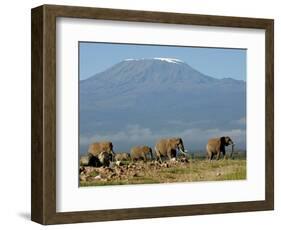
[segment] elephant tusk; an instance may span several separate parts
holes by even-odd
[[[185,155],[186,157],[188,153],[188,151],[187,150],[183,151],[182,149],[179,149],[181,153]]]
[[[179,150],[181,153],[185,153],[180,147]]]

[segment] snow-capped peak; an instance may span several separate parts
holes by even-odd
[[[130,59],[126,59],[123,61],[136,61],[140,59],[134,59],[128,58]]]
[[[131,59],[126,59],[123,61],[131,61],[146,60],[158,60],[167,62],[177,64],[184,63],[184,62],[178,59],[172,58],[171,58],[155,57],[153,58],[147,58],[133,59],[129,58]]]
[[[168,58],[156,57],[152,59],[164,61],[171,63],[180,64],[178,63],[182,63],[184,62],[178,59],[172,58]]]

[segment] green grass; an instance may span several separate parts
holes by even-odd
[[[100,174],[97,173],[99,172],[94,171],[90,173],[89,176],[94,177]]]
[[[160,173],[175,174],[182,174],[186,173],[191,169],[187,168],[179,168],[173,167],[175,168],[170,168],[161,170]]]
[[[222,178],[222,180],[239,180],[246,179],[246,168],[242,168],[244,167],[240,168],[239,168],[235,170],[235,171],[225,175]]]
[[[96,186],[113,185],[121,185],[138,184],[150,184],[161,183],[160,181],[154,178],[144,177],[139,177],[141,178],[137,178],[126,180],[121,180],[103,181],[93,181],[89,182],[81,181],[80,184],[81,187]]]

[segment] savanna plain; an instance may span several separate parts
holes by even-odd
[[[207,160],[204,156],[200,155],[187,158],[184,157],[161,162],[153,160],[144,162],[145,161],[139,161],[135,162],[131,161],[123,161],[110,167],[96,167],[80,165],[80,187],[89,186],[120,185],[137,184],[171,183],[176,182],[218,181],[231,180],[241,180],[246,179],[246,157],[244,153],[240,155],[237,155],[232,158],[228,157],[218,160]]]

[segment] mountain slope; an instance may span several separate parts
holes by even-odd
[[[127,151],[129,147],[142,139],[152,145],[155,138],[162,136],[176,135],[188,130],[200,129],[205,130],[209,129],[230,130],[244,128],[233,122],[244,117],[246,112],[246,82],[229,78],[218,79],[205,75],[194,69],[186,63],[176,59],[164,58],[155,58],[151,59],[131,59],[125,60],[100,73],[80,82],[80,126],[81,146],[80,151],[84,151],[88,142],[92,139],[113,139],[120,144],[120,148]],[[140,130],[148,133],[138,133],[138,140],[127,143],[126,138],[121,136],[132,135]],[[199,148],[206,141],[202,139],[202,144],[199,142],[193,146]],[[139,130],[131,130],[130,127],[138,127]]]

